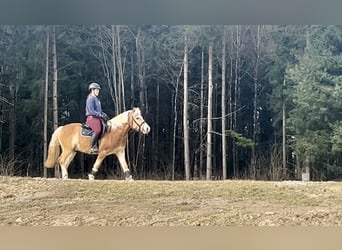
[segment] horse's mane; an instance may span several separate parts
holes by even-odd
[[[107,121],[107,125],[110,129],[111,130],[122,127],[124,125],[127,123],[128,123],[128,115],[129,111],[124,111],[126,112],[121,113],[118,115]]]
[[[111,130],[122,127],[123,126],[128,123],[129,117],[128,118],[129,112],[133,112],[133,115],[137,116],[141,116],[141,112],[139,108],[137,107],[136,107],[131,110],[126,111],[121,113],[118,115],[107,121],[107,125],[110,129]]]

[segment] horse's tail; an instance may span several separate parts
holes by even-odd
[[[57,128],[52,135],[51,140],[49,144],[48,155],[44,165],[47,168],[54,168],[55,165],[57,161],[57,159],[60,154],[60,144],[59,139],[58,137],[61,130],[62,126],[61,126]]]

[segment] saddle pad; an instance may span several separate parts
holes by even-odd
[[[87,124],[83,123],[81,127],[81,135],[84,136],[91,136],[93,133],[93,131]]]

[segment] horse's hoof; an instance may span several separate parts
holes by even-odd
[[[88,174],[89,181],[90,180],[95,180],[95,176],[92,174]]]
[[[131,177],[133,176],[129,176],[124,179],[127,181],[133,181],[135,180]]]
[[[125,171],[124,175],[125,173],[125,180],[129,181],[133,181],[133,180],[130,170],[126,170],[128,171]]]

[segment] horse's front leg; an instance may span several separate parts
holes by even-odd
[[[95,177],[97,173],[99,168],[101,165],[103,161],[106,156],[106,155],[100,153],[97,158],[93,166],[92,171],[92,172],[88,174],[89,181],[90,180],[95,180]]]
[[[133,181],[133,179],[130,171],[128,167],[128,165],[126,161],[125,154],[124,150],[121,151],[117,153],[116,154],[117,157],[119,161],[121,167],[125,175],[125,180],[128,180]]]

